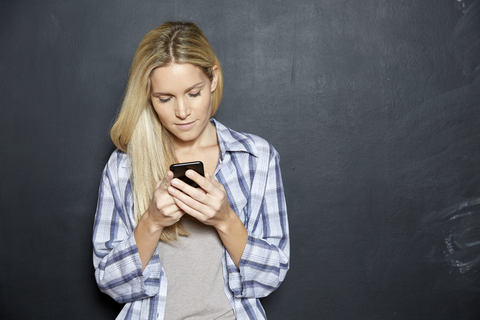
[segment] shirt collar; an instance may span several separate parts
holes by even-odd
[[[258,158],[258,153],[257,149],[250,136],[244,133],[238,132],[228,128],[212,117],[210,120],[212,124],[216,127],[217,132],[217,136],[220,150],[220,155],[222,159],[223,159],[226,152],[246,152]]]

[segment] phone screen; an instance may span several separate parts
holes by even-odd
[[[191,162],[183,163],[173,164],[170,166],[170,170],[174,173],[174,177],[179,179],[183,181],[193,187],[197,188],[199,187],[197,183],[185,176],[185,172],[189,169],[191,169],[195,171],[201,175],[204,176],[204,167],[202,162],[200,161],[193,161],[195,162]]]

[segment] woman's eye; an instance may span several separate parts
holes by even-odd
[[[201,91],[197,91],[199,92],[192,94],[193,93],[189,93],[189,96],[192,97],[196,97],[200,96]]]
[[[164,103],[168,102],[171,98],[169,98],[163,99],[159,97],[159,99],[160,103]]]

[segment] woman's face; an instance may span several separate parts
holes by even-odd
[[[211,124],[209,121],[211,114],[211,93],[215,90],[218,77],[218,68],[214,67],[214,76],[211,82],[200,68],[191,64],[176,64],[174,63],[167,66],[156,68],[151,75],[151,98],[152,104],[163,126],[174,136],[176,145],[186,142],[200,142],[207,136],[207,130],[204,130]]]

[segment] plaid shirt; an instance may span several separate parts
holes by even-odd
[[[225,292],[231,304],[237,319],[266,319],[265,312],[258,299],[267,296],[281,284],[289,267],[289,235],[286,206],[280,170],[278,153],[268,142],[254,135],[235,132],[212,118],[212,123],[216,126],[220,152],[219,160],[214,177],[225,187],[230,205],[238,215],[248,231],[249,235],[238,270],[225,247],[222,263],[225,282]],[[167,276],[156,251],[143,272],[133,232],[136,226],[134,216],[130,161],[128,155],[116,149],[111,156],[103,172],[99,193],[93,236],[95,277],[101,291],[109,295],[118,302],[126,304],[116,319],[163,319],[167,290]]]

